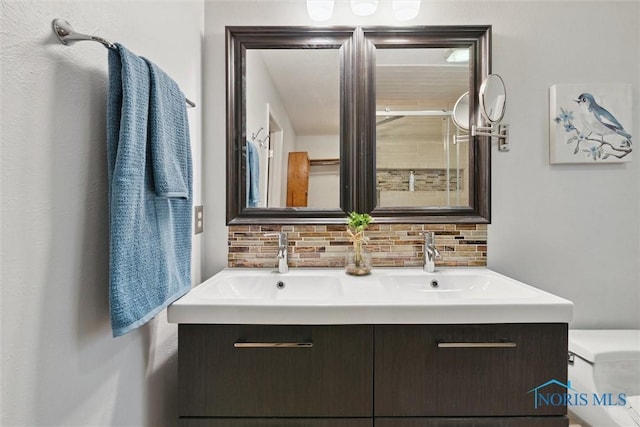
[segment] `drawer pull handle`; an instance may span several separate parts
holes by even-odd
[[[516,348],[516,342],[510,342],[502,341],[500,342],[437,342],[438,348]]]
[[[312,348],[314,343],[310,342],[236,342],[234,344],[234,348]]]

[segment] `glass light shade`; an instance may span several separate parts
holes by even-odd
[[[319,22],[325,21],[329,20],[332,16],[334,8],[334,0],[307,0],[307,10],[309,15],[312,20]]]
[[[355,15],[362,16],[368,16],[373,14],[377,9],[378,4],[378,0],[351,0],[351,7],[352,11]]]
[[[396,19],[400,21],[407,21],[415,18],[418,14],[420,8],[421,0],[393,0],[393,12]]]

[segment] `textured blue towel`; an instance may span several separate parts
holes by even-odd
[[[188,176],[186,171],[190,170],[190,151],[188,122],[184,95],[176,83],[158,67],[147,59],[143,58],[147,63],[150,73],[150,96],[149,131],[154,183],[156,195],[161,197],[188,198],[189,194]]]
[[[257,147],[248,140],[246,143],[246,153],[247,159],[246,163],[247,185],[247,207],[257,207],[260,200],[259,185],[260,176],[259,153]]]
[[[145,60],[133,54],[121,45],[117,45],[117,50],[109,50],[109,87],[107,113],[107,149],[109,180],[110,262],[110,304],[113,335],[120,336],[145,323],[190,289],[192,182],[191,153],[184,95],[178,100],[173,88],[176,83],[166,84],[168,77],[152,66],[153,72]],[[161,183],[154,183],[157,176]],[[152,84],[153,79],[161,82]]]

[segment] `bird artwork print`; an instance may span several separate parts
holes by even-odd
[[[575,102],[579,104],[581,118],[584,124],[591,132],[601,136],[603,141],[605,135],[616,134],[620,135],[630,141],[632,136],[626,132],[623,127],[611,113],[597,103],[592,95],[588,93],[582,93]]]
[[[592,161],[597,161],[622,159],[626,160],[632,151],[632,135],[627,127],[632,124],[627,122],[628,111],[620,109],[614,109],[614,105],[608,105],[601,99],[612,100],[614,96],[603,97],[592,91],[576,91],[570,100],[577,104],[577,110],[569,105],[560,107],[559,112],[553,119],[559,129],[564,132],[566,145],[573,148],[573,156],[584,156]],[[557,94],[557,88],[552,86],[552,98]]]

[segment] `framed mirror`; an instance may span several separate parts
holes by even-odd
[[[490,54],[490,26],[460,27],[363,28],[367,53],[372,59],[367,70],[367,79],[372,82],[368,92],[369,117],[375,117],[368,139],[369,145],[365,150],[370,176],[364,189],[367,198],[365,202],[366,210],[380,222],[458,222],[485,223],[490,221],[489,188],[489,145],[478,138],[469,138],[461,142],[461,132],[454,123],[453,112],[457,104],[459,122],[474,123],[478,114],[476,107],[480,85],[489,72]]]
[[[452,119],[454,104],[467,91],[467,124],[477,122],[479,85],[490,72],[490,26],[312,28],[300,27],[227,27],[227,224],[316,224],[343,223],[347,211],[370,212],[378,222],[489,223],[489,145],[480,137],[469,137],[468,142],[453,144],[458,131]]]
[[[320,223],[344,218],[344,212],[354,208],[351,199],[352,180],[349,173],[353,147],[354,123],[353,110],[347,106],[355,104],[352,77],[354,28],[248,27],[227,27],[227,224],[258,223]]]

